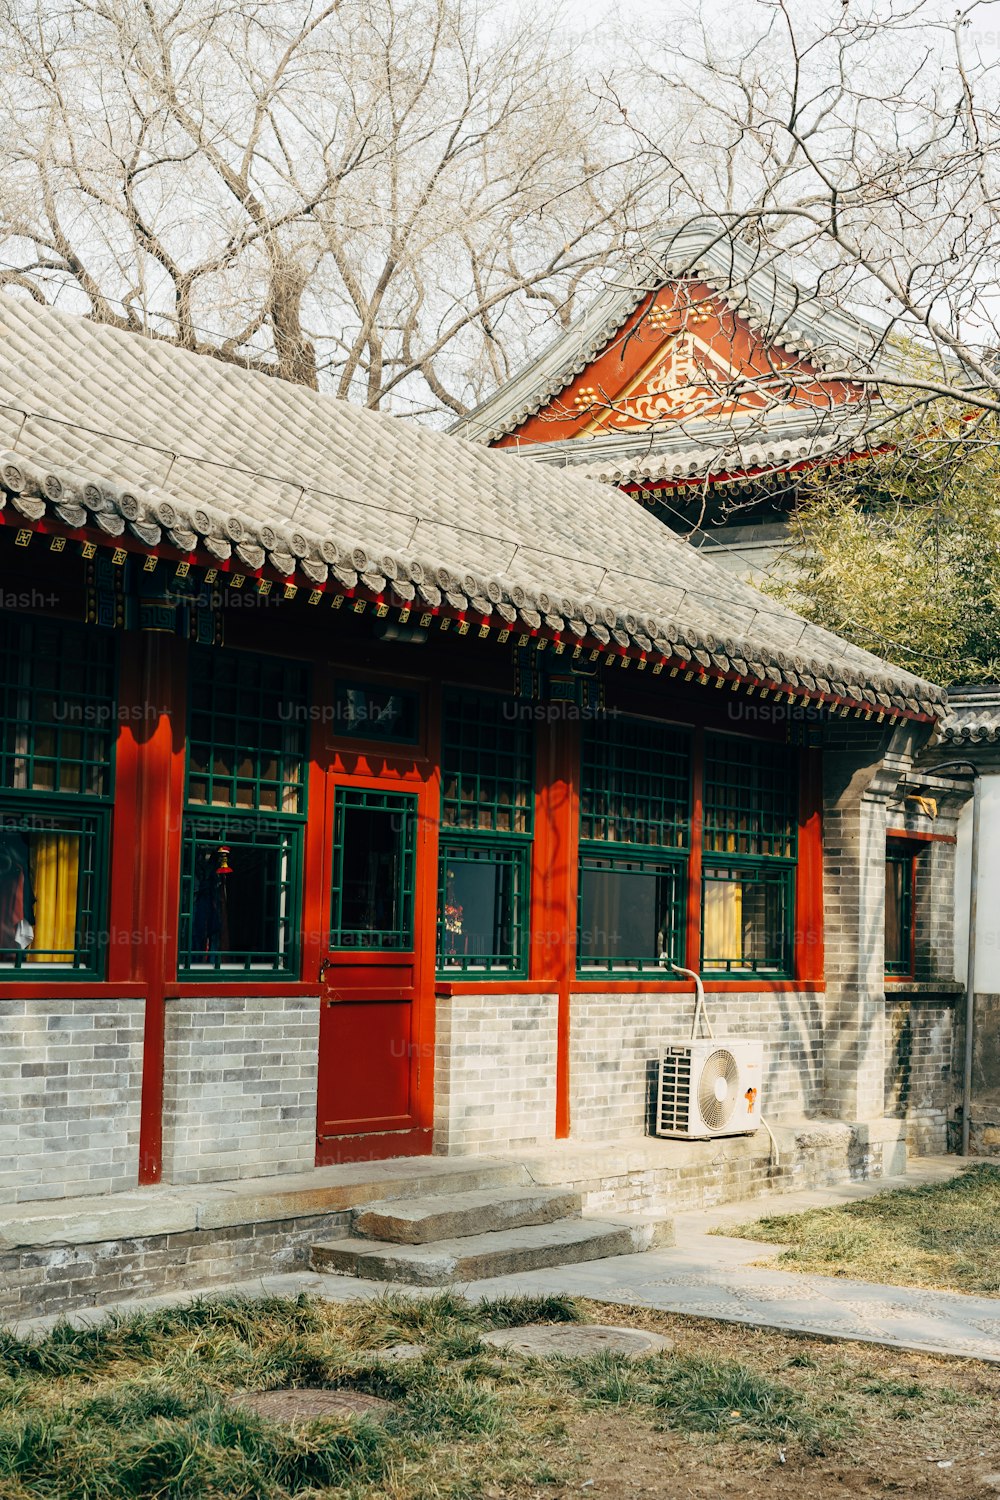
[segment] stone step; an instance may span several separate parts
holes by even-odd
[[[413,1245],[350,1238],[313,1244],[310,1262],[314,1270],[371,1280],[433,1286],[472,1281],[538,1269],[636,1253],[651,1248],[658,1240],[658,1227],[647,1222],[622,1219],[615,1221],[564,1219],[549,1223]]]
[[[358,1207],[352,1214],[352,1234],[372,1240],[410,1245],[475,1236],[495,1231],[510,1230],[580,1216],[581,1195],[568,1191],[523,1188],[506,1191],[484,1190],[433,1194],[409,1201],[380,1201]]]

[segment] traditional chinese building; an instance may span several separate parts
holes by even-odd
[[[942,692],[815,627],[721,569],[617,490],[146,339],[0,298],[0,1087],[3,1097],[0,1231],[3,1308],[73,1306],[113,1290],[286,1263],[366,1195],[527,1180],[574,1189],[590,1207],[666,1209],[711,1189],[720,1196],[898,1166],[913,1135],[905,1100],[886,1104],[896,1072],[885,987],[886,828],[927,846],[926,879],[951,878],[947,796],[932,830],[906,794],[942,706]],[[782,1151],[778,1164],[764,1132],[699,1142],[649,1136],[650,1070],[668,1045],[691,1036],[694,986],[673,964],[701,976],[716,1038],[756,1038],[764,1048],[758,1103]],[[934,903],[916,941],[930,983],[951,954]]]
[[[669,229],[533,359],[451,429],[459,435],[617,486],[668,526],[717,553],[717,560],[745,577],[769,571],[788,541],[787,526],[802,473],[867,452],[879,442],[879,401],[874,376],[901,368],[899,356],[883,331],[823,295],[823,275],[797,284],[775,264],[774,253],[731,236],[719,221],[699,218]]]

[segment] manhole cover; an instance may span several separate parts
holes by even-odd
[[[251,1410],[258,1415],[275,1421],[294,1422],[310,1421],[325,1417],[360,1416],[380,1417],[388,1410],[390,1403],[380,1398],[352,1390],[315,1388],[298,1388],[252,1392],[241,1392],[230,1397],[228,1403],[232,1407]]]
[[[673,1348],[672,1342],[659,1335],[634,1329],[600,1325],[559,1324],[555,1325],[529,1325],[488,1332],[481,1337],[483,1342],[524,1354],[540,1357],[589,1357],[602,1352],[614,1352],[632,1359]]]

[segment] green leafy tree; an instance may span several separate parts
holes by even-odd
[[[895,435],[890,450],[813,475],[806,480],[793,522],[794,542],[785,579],[766,585],[767,590],[795,606],[802,614],[911,671],[941,683],[1000,680],[1000,452],[992,419],[968,420],[967,414],[955,413],[928,435],[913,422]]]

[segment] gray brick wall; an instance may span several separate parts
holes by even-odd
[[[826,980],[824,1082],[824,1109],[832,1117],[852,1122],[880,1117],[884,1106],[886,1051],[884,984],[885,868],[887,805],[911,762],[917,731],[898,729],[892,736],[875,724],[863,729],[844,720],[825,726],[824,769],[824,912]]]
[[[887,996],[887,1025],[888,1041],[885,1084],[885,1114],[906,1121],[908,1146],[916,1154],[944,1154],[948,1148],[948,1122],[953,1116],[958,1098],[960,1074],[956,1067],[956,1000],[954,996]]]
[[[315,1159],[319,1002],[315,997],[228,997],[222,998],[183,998],[167,1001],[164,1071],[164,1182],[208,1182],[311,1169]]]
[[[557,1025],[557,1001],[555,995],[478,995],[438,997],[435,1073],[434,1152],[453,1155],[500,1152],[522,1146],[543,1145],[554,1140]]]
[[[0,1203],[7,1204],[115,1191],[135,1187],[137,1179],[144,1004],[143,1000],[53,999],[33,998],[21,1000],[0,999]]]
[[[570,1029],[571,1135],[576,1140],[605,1141],[643,1134],[646,1129],[651,1063],[665,1043],[686,1040],[690,1035],[694,1001],[691,994],[584,994],[572,996]],[[763,1115],[770,1123],[799,1119],[818,1110],[822,1095],[822,996],[793,993],[709,993],[705,999],[716,1038],[747,1036],[765,1040]]]

